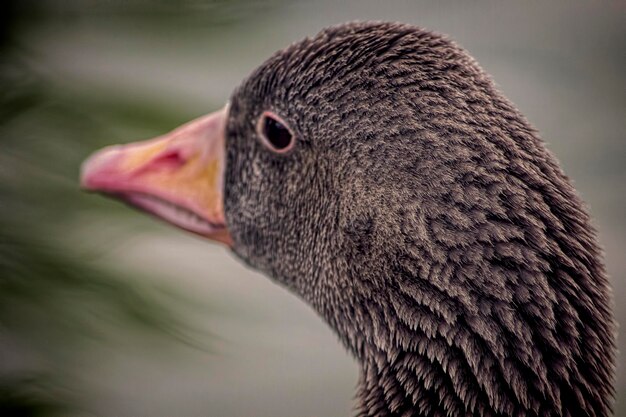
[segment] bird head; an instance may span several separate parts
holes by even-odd
[[[389,236],[399,231],[405,212],[416,209],[411,215],[417,219],[433,179],[444,174],[428,163],[439,142],[445,144],[445,135],[428,118],[435,110],[441,117],[453,111],[445,103],[433,106],[438,90],[448,88],[456,74],[449,70],[467,57],[456,47],[438,36],[407,25],[383,23],[355,23],[326,29],[314,38],[304,40],[274,54],[241,83],[223,109],[197,119],[155,139],[105,148],[88,159],[82,167],[82,187],[115,197],[179,227],[229,246],[240,258],[315,304],[326,302],[316,297],[324,285],[352,285],[347,268],[373,268],[370,261],[381,262],[379,250],[393,246]],[[462,82],[472,86],[471,76]]]
[[[406,25],[386,23],[356,23],[332,27],[276,53],[241,83],[223,109],[186,124],[165,135],[146,141],[108,147],[96,153],[82,165],[82,187],[113,196],[186,230],[225,244],[248,264],[264,272],[310,301],[321,285],[333,285],[348,274],[346,268],[372,269],[383,253],[393,250],[395,233],[415,233],[405,223],[424,221],[427,211],[449,211],[446,203],[435,198],[432,188],[460,177],[445,166],[453,159],[467,162],[464,172],[478,168],[479,161],[471,161],[468,145],[449,138],[455,123],[472,116],[472,108],[462,95],[481,90],[482,73],[457,46],[437,35]]]

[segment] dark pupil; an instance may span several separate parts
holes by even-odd
[[[267,139],[276,149],[280,150],[284,149],[290,145],[292,138],[292,136],[288,129],[276,120],[270,117],[266,117],[264,124],[264,134]]]

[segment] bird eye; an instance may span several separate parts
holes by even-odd
[[[282,153],[286,152],[293,147],[294,141],[294,135],[283,120],[276,115],[270,112],[264,112],[260,119],[258,128],[260,136],[268,147],[272,150],[276,152]]]

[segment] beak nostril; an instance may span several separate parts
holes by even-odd
[[[169,150],[155,157],[149,164],[151,169],[172,168],[178,168],[186,163],[187,159],[177,150]]]

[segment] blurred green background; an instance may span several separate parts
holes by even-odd
[[[241,266],[226,250],[170,228],[111,201],[78,191],[77,180],[80,161],[98,147],[159,135],[192,118],[221,107],[239,81],[271,53],[330,24],[359,19],[399,20],[447,33],[469,50],[538,129],[590,206],[606,250],[608,269],[614,286],[617,321],[625,321],[626,185],[626,2],[618,1],[497,2],[493,1],[401,1],[177,0],[20,0],[0,4],[0,416],[274,416],[348,416],[358,369],[330,331],[306,305],[262,276]],[[621,362],[619,368],[617,415],[626,415],[626,379]]]

